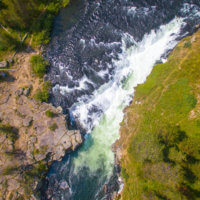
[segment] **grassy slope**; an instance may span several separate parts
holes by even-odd
[[[135,97],[133,102],[125,111],[125,118],[122,123],[120,145],[123,150],[123,154],[121,162],[122,168],[122,176],[124,177],[125,185],[122,195],[122,199],[126,200],[141,199],[172,199],[176,200],[181,199],[200,199],[200,93],[200,30],[192,36],[186,38],[181,41],[170,55],[167,63],[156,65],[145,83],[136,87]]]

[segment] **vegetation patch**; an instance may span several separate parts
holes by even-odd
[[[8,166],[4,168],[1,174],[3,176],[9,175],[13,175],[18,169],[17,167],[9,166]]]
[[[30,61],[31,67],[35,75],[41,78],[42,78],[47,71],[48,62],[44,60],[44,58],[40,55],[35,55],[31,57]]]
[[[51,87],[52,87],[50,82],[44,82],[42,89],[39,89],[34,96],[35,99],[41,102],[48,102],[48,101],[50,97],[50,93]]]
[[[50,110],[47,110],[45,113],[47,117],[51,118],[55,117],[56,114]]]
[[[197,99],[199,95],[200,53],[200,31],[195,34],[196,40],[192,43],[190,42],[192,36],[182,40],[168,58],[168,63],[156,65],[145,83],[138,86],[135,93],[135,98],[131,106],[126,110],[127,114],[127,123],[121,123],[121,143],[125,152],[121,162],[122,168],[121,174],[124,178],[125,184],[121,199],[127,200],[162,199],[169,199],[174,200],[178,199],[187,200],[200,198],[200,134],[200,127],[199,102]],[[137,100],[141,104],[134,104]]]
[[[184,47],[185,48],[190,48],[192,46],[190,41],[186,41],[188,42],[185,42]]]
[[[6,137],[14,143],[18,138],[18,131],[17,129],[13,127],[8,124],[0,124],[0,133],[2,133],[6,135]]]
[[[55,131],[58,127],[59,126],[55,123],[54,123],[48,128],[52,131]]]

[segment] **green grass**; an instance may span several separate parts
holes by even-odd
[[[52,118],[55,116],[55,113],[50,110],[47,110],[45,113],[47,117]]]
[[[1,175],[4,176],[8,175],[12,175],[19,169],[17,167],[9,166],[7,166],[7,167],[3,169]]]
[[[184,48],[190,48],[192,46],[190,41],[189,41],[184,44]]]
[[[48,63],[48,61],[44,60],[44,58],[40,55],[35,55],[30,58],[30,62],[32,70],[36,76],[40,77],[41,79],[47,71]]]
[[[126,200],[161,199],[180,200],[200,199],[200,119],[199,108],[200,104],[198,100],[199,96],[200,60],[200,32],[195,34],[196,40],[192,44],[191,37],[184,38],[170,55],[167,63],[156,65],[145,83],[138,86],[135,93],[135,101],[141,102],[141,104],[132,104],[127,111],[128,115],[127,123],[122,123],[122,144],[126,153],[122,159],[122,176],[124,177],[125,185],[122,195],[122,199]]]
[[[52,123],[54,124],[50,125],[49,129],[52,131],[55,131],[58,127],[58,125],[56,123]]]
[[[48,101],[50,97],[50,93],[51,87],[52,87],[50,82],[44,82],[44,84],[42,88],[43,89],[39,89],[34,96],[35,99],[41,102],[48,102]]]

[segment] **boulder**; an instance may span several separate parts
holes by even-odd
[[[23,93],[26,97],[27,96],[30,94],[30,90],[32,90],[28,87],[29,88],[24,89]]]
[[[9,99],[11,94],[5,94],[0,100],[0,104],[4,104],[8,102]]]
[[[32,121],[33,121],[33,118],[29,116],[27,116],[23,121],[23,125],[26,127],[30,126]]]
[[[79,131],[77,131],[76,135],[75,133],[75,138],[78,143],[81,144],[83,142],[82,137]]]
[[[65,150],[69,150],[72,146],[71,141],[69,136],[65,134],[61,139],[62,140],[60,140],[58,145],[61,144],[62,144]]]
[[[61,186],[59,187],[63,190],[69,189],[69,187],[68,183],[64,180],[62,180],[59,185]]]
[[[19,182],[14,179],[10,179],[8,182],[8,188],[10,191],[15,190],[17,190],[20,186],[20,184],[18,183]]]
[[[8,62],[7,61],[3,61],[1,62],[0,63],[0,68],[4,68],[8,67]]]
[[[10,64],[13,64],[14,62],[14,60],[12,58],[8,60],[9,65]]]
[[[78,146],[80,144],[77,143],[75,135],[72,135],[71,138],[72,145],[72,149],[75,150]]]
[[[18,96],[19,96],[23,94],[24,88],[19,88],[21,89],[19,89],[14,93]]]

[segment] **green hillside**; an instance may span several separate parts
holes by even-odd
[[[122,168],[122,173],[125,183],[124,189],[121,196],[122,200],[143,200],[147,199],[178,200],[189,200],[200,199],[200,30],[192,36],[186,38],[181,41],[170,55],[167,63],[156,65],[145,83],[140,85],[136,88],[135,97],[133,103],[125,111],[125,118],[122,123],[120,144],[123,150],[123,154],[121,162]]]

